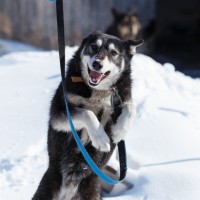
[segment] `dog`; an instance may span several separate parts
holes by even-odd
[[[105,166],[111,156],[116,144],[124,138],[134,120],[135,114],[135,108],[132,102],[131,85],[132,83],[130,61],[135,52],[136,47],[142,44],[142,41],[135,41],[131,40],[123,41],[113,36],[96,31],[88,35],[83,41],[71,60],[69,61],[65,79],[68,105],[72,120],[76,130],[84,146],[96,164],[101,169]],[[48,144],[49,166],[41,181],[35,194],[32,200],[97,200],[102,199],[101,194],[100,180],[87,164],[78,148],[72,135],[69,123],[66,114],[61,82],[56,91],[51,103],[48,134]],[[113,116],[115,111],[111,104],[111,97],[114,91],[118,91],[118,94],[121,98],[122,104],[115,120]]]
[[[128,12],[123,12],[119,11],[114,8],[112,8],[113,21],[109,27],[107,28],[106,33],[109,34],[116,36],[123,40],[131,39],[134,40],[138,39],[141,37],[141,33],[142,29],[137,14],[138,13],[134,10],[133,9]]]

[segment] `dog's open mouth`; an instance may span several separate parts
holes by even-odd
[[[88,71],[90,79],[89,81],[90,85],[95,86],[97,86],[104,78],[110,74],[110,71],[108,71],[105,73],[100,73],[96,71],[92,71],[92,70],[88,68]]]

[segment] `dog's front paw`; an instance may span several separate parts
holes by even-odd
[[[93,146],[97,149],[104,152],[109,152],[110,150],[110,140],[106,133],[105,132],[102,126],[100,126],[98,130],[91,139],[92,143]]]
[[[125,137],[127,133],[128,132],[126,128],[122,127],[115,126],[114,128],[113,126],[112,135],[112,139],[115,144],[116,144],[125,138]]]

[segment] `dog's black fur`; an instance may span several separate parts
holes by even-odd
[[[63,131],[57,131],[52,127],[51,120],[54,116],[66,115],[62,89],[61,83],[56,91],[51,104],[48,137],[48,144],[49,166],[41,181],[39,186],[32,200],[48,200],[61,199],[56,197],[56,195],[60,190],[63,183],[67,188],[69,184],[73,184],[77,189],[76,194],[70,199],[93,200],[97,200],[101,199],[100,192],[101,188],[100,187],[99,179],[89,167],[81,154],[71,133],[67,133]],[[130,52],[130,46],[135,42],[129,41],[124,42],[115,37],[103,34],[99,32],[94,32],[84,39],[80,47],[68,64],[68,69],[65,82],[67,93],[78,95],[85,98],[90,98],[95,89],[90,87],[86,82],[76,83],[72,82],[71,76],[82,76],[81,69],[82,63],[81,54],[86,44],[100,37],[109,42],[111,41],[120,48],[121,55],[125,61],[125,69],[120,76],[120,78],[112,85],[118,92],[123,102],[128,101],[131,97],[131,74],[130,61],[133,55]],[[117,122],[111,115],[111,117],[104,127],[105,131],[110,139],[110,146],[111,148],[109,152],[104,152],[100,151],[93,146],[91,142],[87,143],[85,147],[88,152],[98,166],[101,169],[105,166],[111,156],[116,144],[112,142],[111,126]],[[86,106],[80,103],[79,105],[68,102],[70,112],[72,117],[79,114],[78,113],[75,107],[84,108]],[[98,112],[94,111],[97,118],[101,123],[103,113],[105,108],[100,104],[98,104]],[[81,138],[82,129],[78,133]],[[63,198],[64,200],[68,198]]]

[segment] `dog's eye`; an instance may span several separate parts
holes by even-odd
[[[116,56],[118,54],[115,50],[111,50],[111,52],[110,52],[112,56]]]
[[[94,52],[98,52],[99,48],[96,44],[92,44],[91,47]]]

